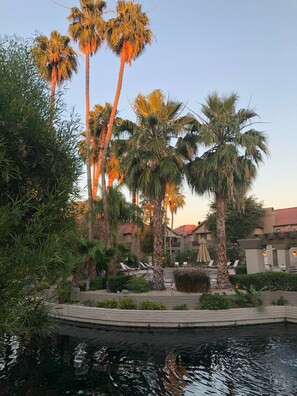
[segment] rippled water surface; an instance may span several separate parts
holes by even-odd
[[[286,396],[297,395],[297,326],[273,326],[224,329],[203,329],[176,331],[123,331],[90,329],[64,326],[49,338],[24,345],[15,337],[6,338],[0,342],[0,395],[50,396],[55,395],[126,395],[227,395],[232,396],[275,395]]]

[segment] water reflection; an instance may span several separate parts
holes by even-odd
[[[98,395],[135,396],[158,395],[165,396],[200,395],[265,396],[274,395],[291,396],[297,395],[297,326],[279,326],[226,329],[208,329],[176,331],[121,331],[101,330],[64,326],[55,334],[45,340],[37,340],[24,347],[16,337],[5,337],[0,344],[0,396],[38,395]]]

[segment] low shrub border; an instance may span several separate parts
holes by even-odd
[[[233,285],[237,288],[243,289],[244,287],[248,288],[252,285],[258,290],[265,288],[268,290],[297,291],[297,273],[272,272],[264,272],[262,273],[250,274],[234,275],[230,276],[230,280]]]

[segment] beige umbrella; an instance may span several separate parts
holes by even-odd
[[[207,247],[206,242],[204,238],[201,238],[198,252],[197,261],[198,262],[203,262],[205,263],[210,261],[211,260],[210,257]]]

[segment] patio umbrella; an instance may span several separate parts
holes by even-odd
[[[198,252],[197,261],[198,262],[203,262],[205,263],[210,261],[211,260],[210,257],[207,247],[206,242],[204,238],[201,238]]]

